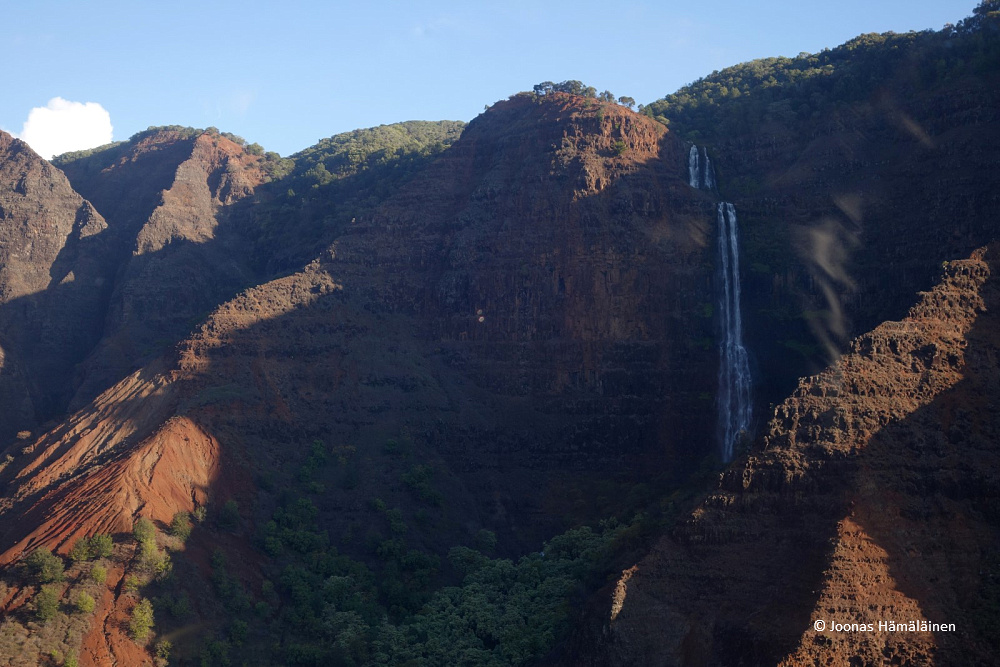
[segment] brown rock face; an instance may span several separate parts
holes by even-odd
[[[6,407],[0,418],[0,438],[5,440],[63,412],[68,405],[79,407],[183,337],[220,302],[251,281],[242,259],[247,254],[236,234],[218,231],[228,206],[248,196],[264,178],[257,166],[260,159],[222,136],[191,136],[167,130],[147,133],[136,140],[66,165],[73,182],[109,212],[106,219],[75,191],[62,172],[33,153],[27,145],[6,135],[0,136],[0,355],[0,394]]]
[[[73,190],[63,173],[36,155],[25,143],[0,132],[0,360],[0,402],[0,440],[7,441],[18,431],[32,429],[38,420],[58,414],[68,400],[74,364],[81,360],[100,335],[103,312],[110,287],[110,273],[102,261],[105,220]]]
[[[203,134],[192,137],[165,129],[119,148],[65,166],[73,184],[100,208],[107,207],[118,267],[115,289],[110,298],[102,340],[78,371],[79,385],[71,407],[80,407],[113,383],[160,354],[183,337],[217,305],[253,281],[246,264],[247,248],[244,240],[227,225],[229,206],[251,195],[264,178],[257,166],[259,160],[225,137]]]
[[[82,495],[91,465],[135,467],[147,442],[174,417],[186,419],[220,447],[258,471],[288,465],[297,455],[292,443],[320,438],[361,448],[361,490],[332,489],[324,498],[337,531],[370,512],[353,499],[378,494],[408,502],[380,448],[387,437],[406,436],[436,470],[449,502],[470,525],[497,528],[515,544],[534,544],[558,524],[584,479],[647,478],[683,469],[708,446],[700,429],[687,426],[691,414],[709,414],[713,355],[695,341],[712,330],[695,295],[708,281],[705,263],[710,204],[687,186],[675,168],[684,148],[654,122],[615,105],[584,106],[580,98],[558,95],[539,102],[526,95],[498,105],[468,128],[460,141],[370,218],[359,220],[320,260],[294,275],[254,287],[220,307],[161,371],[142,370],[83,407],[67,424],[39,438],[27,458],[6,471],[10,513],[51,502],[71,487],[57,484],[71,468]],[[85,366],[89,374],[137,357],[126,344],[149,330],[170,330],[172,304],[186,293],[182,259],[221,251],[219,212],[227,185],[212,189],[213,173],[234,156],[202,136],[144,226],[112,298],[107,335]],[[74,534],[26,526],[8,530],[2,546],[12,557],[31,544],[63,545]],[[131,516],[150,500],[141,493],[112,491],[114,508]],[[121,157],[108,168],[105,184],[126,177],[131,158]],[[160,282],[140,278],[145,257],[166,258],[156,271]],[[81,188],[98,201],[111,196],[81,175]],[[145,381],[164,384],[146,398]],[[130,410],[149,402],[141,418]]]
[[[883,321],[902,318],[914,292],[930,289],[942,260],[965,256],[996,239],[995,156],[1000,149],[1000,82],[994,69],[950,80],[929,91],[914,82],[920,68],[902,65],[881,79],[870,98],[820,109],[813,118],[792,122],[768,122],[722,138],[711,149],[723,197],[734,202],[740,215],[748,344],[761,366],[759,395],[774,403],[792,389],[798,376],[816,372],[846,349],[849,340]]]
[[[887,322],[852,343],[851,352],[821,374],[802,381],[794,394],[777,408],[762,445],[723,474],[718,489],[624,578],[624,592],[615,594],[597,641],[580,650],[578,664],[712,664],[986,664],[997,647],[993,632],[998,533],[997,424],[991,406],[1000,398],[997,311],[1000,301],[994,245],[988,254],[950,263],[941,280],[901,322]],[[878,623],[913,621],[956,625],[943,631],[895,632]],[[873,629],[839,631],[833,623],[870,625]]]

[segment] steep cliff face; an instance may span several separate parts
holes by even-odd
[[[468,126],[459,142],[419,180],[381,208],[373,218],[359,221],[335,243],[332,266],[348,297],[356,295],[388,312],[417,315],[421,337],[438,345],[451,367],[461,369],[477,387],[507,401],[545,414],[533,435],[515,436],[536,443],[534,456],[542,466],[558,461],[568,470],[642,468],[647,454],[669,469],[664,458],[691,456],[705,438],[679,415],[704,413],[712,406],[700,397],[710,389],[702,372],[715,361],[699,343],[711,335],[710,322],[697,314],[703,305],[695,294],[705,286],[709,220],[706,200],[686,186],[673,165],[684,149],[656,123],[615,105],[581,106],[580,99],[557,95],[540,101],[525,95],[500,103]],[[497,468],[505,456],[475,447],[463,466]],[[562,423],[555,434],[542,425],[570,417],[580,439]]]
[[[575,664],[882,664],[973,664],[987,662],[995,650],[997,547],[1000,528],[997,512],[997,422],[990,407],[998,400],[998,285],[995,277],[997,246],[970,259],[949,263],[939,284],[926,294],[903,321],[885,323],[851,343],[851,351],[821,374],[802,380],[793,395],[777,407],[760,446],[728,469],[700,507],[626,574],[615,593],[609,592],[601,631],[595,619],[588,647],[581,649]],[[895,632],[878,623],[955,623],[949,631]],[[872,625],[873,629],[839,631],[834,623]]]
[[[38,420],[57,415],[68,399],[74,364],[80,361],[99,336],[111,278],[105,262],[103,240],[107,225],[99,213],[74,191],[63,174],[38,156],[23,142],[0,132],[0,357],[0,393],[4,407],[0,414],[0,440],[7,441],[18,431],[32,429]]]
[[[185,415],[259,469],[296,459],[287,441],[334,440],[362,449],[361,491],[330,491],[330,507],[353,507],[334,519],[331,528],[362,519],[370,511],[350,499],[383,493],[406,498],[380,447],[386,438],[406,437],[440,473],[441,481],[471,524],[493,527],[519,542],[533,543],[551,531],[585,479],[646,478],[679,473],[702,456],[708,435],[688,420],[692,414],[709,414],[713,356],[701,343],[712,331],[696,295],[709,279],[705,265],[709,202],[687,186],[673,165],[683,150],[658,124],[616,105],[583,105],[581,99],[558,95],[540,101],[524,95],[498,105],[469,127],[459,142],[369,218],[356,220],[322,258],[303,271],[250,290],[217,310],[194,338],[179,348],[178,366],[164,377],[176,395],[170,414]],[[104,380],[142,357],[135,339],[172,330],[176,307],[190,314],[188,299],[207,302],[227,286],[225,264],[189,277],[178,254],[222,253],[215,224],[221,189],[211,190],[213,168],[234,157],[202,136],[145,226],[113,296],[107,336],[83,368]],[[61,429],[32,447],[82,461],[78,448],[119,451],[116,445],[80,441]],[[18,499],[42,492],[22,485],[45,470],[68,467],[45,459],[11,481]],[[140,265],[156,272],[157,280],[146,280],[133,268],[148,254],[163,262]],[[128,380],[109,395],[129,395]],[[99,412],[92,403],[72,419]],[[25,538],[10,536],[5,549]],[[84,192],[98,183],[82,179]],[[94,189],[94,199],[111,196]]]
[[[737,205],[744,234],[746,303],[750,344],[762,368],[763,394],[773,402],[792,387],[797,376],[816,371],[843,350],[850,339],[886,319],[900,319],[912,292],[928,289],[942,260],[964,256],[995,238],[996,191],[991,185],[995,171],[994,157],[1000,148],[1000,122],[995,71],[960,74],[926,90],[920,65],[907,60],[871,86],[871,94],[862,100],[824,106],[804,120],[767,120],[744,132],[720,138],[712,148],[723,194]]]
[[[248,240],[227,225],[230,207],[251,195],[265,177],[260,168],[261,157],[244,152],[243,148],[224,136],[159,129],[126,144],[62,165],[73,185],[100,209],[106,208],[117,267],[115,287],[110,299],[100,343],[78,370],[78,386],[71,408],[81,407],[110,385],[162,353],[165,348],[181,339],[218,304],[253,282],[248,263]]]
[[[27,145],[6,135],[0,136],[2,205],[0,209],[2,306],[0,310],[0,347],[5,358],[1,391],[10,407],[0,419],[0,435],[7,441],[18,431],[32,431],[38,423],[58,416],[68,407],[79,407],[183,337],[216,305],[251,281],[244,263],[245,249],[235,234],[216,233],[228,206],[248,196],[265,177],[258,168],[260,160],[224,137],[164,130],[151,132],[82,159],[61,162],[73,183],[59,169],[35,155]],[[74,186],[98,203],[82,198]]]
[[[367,531],[370,543],[382,522],[372,498],[399,508],[414,526],[407,543],[434,553],[468,541],[481,527],[498,531],[504,549],[520,552],[561,528],[567,517],[619,506],[627,483],[680,476],[707,450],[714,356],[708,344],[712,325],[699,295],[710,282],[712,201],[688,186],[676,165],[685,149],[657,123],[623,108],[564,95],[520,96],[497,105],[466,129],[462,138],[370,215],[357,217],[320,258],[293,274],[223,297],[240,280],[239,235],[226,230],[255,183],[253,160],[219,139],[155,136],[64,166],[81,191],[108,211],[121,259],[102,342],[83,364],[77,411],[62,424],[8,449],[13,459],[0,471],[4,491],[0,557],[7,564],[40,547],[66,553],[79,536],[123,532],[139,514],[166,523],[176,512],[236,498],[252,523],[271,510],[281,497],[253,488],[252,478],[271,488],[289,483],[311,441],[320,440],[342,459],[316,500],[321,523],[347,552],[369,553],[351,534]],[[160,200],[142,191],[116,204],[115,191],[137,185],[136,166],[157,150],[178,161],[172,181],[164,178]],[[161,359],[129,372],[156,350],[142,348],[155,334],[175,336],[194,305],[221,302],[193,335]],[[104,620],[133,604],[119,589],[103,609]],[[590,484],[604,484],[598,498],[587,497]],[[87,644],[114,646],[111,636]]]

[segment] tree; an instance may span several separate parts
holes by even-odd
[[[135,523],[133,529],[133,535],[137,542],[141,543],[154,540],[155,536],[155,527],[151,521],[145,517],[140,517]]]
[[[153,607],[151,602],[147,599],[142,599],[133,610],[129,624],[129,629],[130,635],[134,641],[139,642],[145,641],[153,627],[154,623]]]
[[[74,544],[69,553],[69,558],[75,562],[79,562],[89,560],[92,556],[92,551],[89,539],[85,537],[77,540]]]
[[[192,528],[190,520],[190,516],[188,512],[182,511],[175,514],[170,525],[170,533],[182,540],[186,540],[190,535]]]
[[[601,93],[598,97],[601,101],[610,102],[615,102],[615,97],[610,91],[606,90]]]
[[[171,649],[172,651],[172,643],[167,640],[160,640],[155,646],[155,651],[156,657],[164,661],[169,660]]]
[[[40,621],[46,622],[54,618],[58,614],[59,600],[59,595],[55,586],[48,585],[43,587],[41,591],[36,595],[35,602],[36,615]]]
[[[90,571],[90,578],[96,583],[102,585],[106,583],[108,572],[106,568],[100,565],[95,564]]]
[[[30,554],[25,561],[29,570],[37,579],[41,584],[62,581],[64,577],[64,566],[62,560],[47,549],[38,549]]]
[[[552,92],[555,87],[554,83],[550,81],[545,81],[534,86],[533,90],[536,95],[545,95]]]
[[[623,96],[618,98],[619,104],[626,106],[631,109],[635,106],[636,102],[632,97],[627,96]]]
[[[567,80],[553,86],[553,90],[574,95],[581,95],[584,88],[583,83],[578,80]]]
[[[89,540],[89,546],[92,558],[98,559],[101,558],[107,558],[111,556],[113,551],[113,541],[110,535],[104,534],[95,534]]]
[[[80,592],[75,599],[75,608],[82,614],[90,614],[95,610],[96,602],[92,596],[85,592]]]

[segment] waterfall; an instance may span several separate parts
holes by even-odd
[[[702,148],[700,154],[697,145],[692,145],[688,157],[689,185],[697,189],[714,190],[716,185],[714,171],[706,149]]]
[[[692,145],[689,154],[688,162],[689,174],[689,185],[694,188],[700,188],[701,178],[700,180],[699,155],[697,146]]]
[[[743,343],[740,297],[739,258],[736,211],[732,203],[722,202],[717,205],[719,272],[719,293],[717,299],[720,325],[719,348],[720,352],[718,376],[718,435],[723,461],[732,461],[736,447],[744,433],[749,431],[752,419],[751,378],[747,351]],[[714,191],[716,187],[714,170],[705,148],[700,149],[693,145],[688,156],[689,185],[698,189]]]
[[[710,160],[707,154],[707,149],[703,148],[702,151],[704,159],[704,173],[702,189],[711,190],[715,190],[716,185],[714,171]]]
[[[735,447],[744,432],[749,430],[752,416],[751,393],[751,379],[747,351],[743,344],[740,292],[737,220],[734,205],[723,202],[717,206],[720,292],[718,296],[721,334],[719,347],[720,353],[718,376],[718,430],[723,460],[729,462],[733,457]]]

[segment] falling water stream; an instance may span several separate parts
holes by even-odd
[[[751,388],[752,382],[747,351],[743,343],[737,219],[735,208],[731,203],[724,202],[717,204],[718,250],[718,293],[716,299],[720,325],[719,348],[720,354],[718,376],[718,435],[723,461],[731,461],[742,437],[749,431],[752,418]],[[692,146],[688,155],[689,185],[699,189],[714,191],[716,186],[714,170],[705,149]]]
[[[749,430],[752,416],[751,391],[751,378],[747,351],[743,343],[740,297],[739,260],[736,211],[732,203],[718,203],[719,293],[717,299],[721,326],[720,357],[718,376],[718,426],[723,460],[729,462],[733,457],[735,448],[744,433]]]

